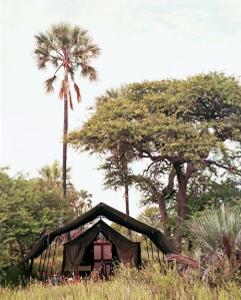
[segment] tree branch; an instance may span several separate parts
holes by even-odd
[[[206,165],[214,165],[218,167],[222,168],[229,171],[233,173],[241,176],[241,170],[237,170],[235,167],[222,164],[223,163],[219,163],[213,160],[208,159],[201,162],[208,164]]]

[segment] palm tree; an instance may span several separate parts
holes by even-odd
[[[68,24],[60,23],[62,24],[53,25],[51,29],[45,33],[40,33],[35,36],[36,42],[36,46],[34,52],[36,56],[38,69],[42,70],[50,65],[54,68],[53,75],[45,81],[46,92],[49,93],[55,91],[53,86],[57,79],[57,74],[61,74],[62,78],[59,91],[59,97],[64,100],[64,115],[63,138],[63,151],[62,174],[63,195],[66,196],[66,180],[67,158],[67,139],[66,139],[68,132],[68,107],[73,108],[70,83],[72,83],[72,87],[75,91],[78,103],[81,101],[81,95],[79,87],[75,80],[75,74],[79,71],[81,76],[88,78],[91,82],[97,80],[97,72],[90,64],[92,59],[97,57],[100,53],[100,50],[98,46],[92,42],[92,40],[89,36],[87,31],[77,26],[72,27]]]
[[[241,207],[231,207],[223,205],[217,209],[205,210],[198,218],[194,218],[190,226],[190,229],[193,235],[197,240],[200,244],[202,248],[211,254],[221,252],[225,254],[230,261],[233,256],[241,257]]]
[[[39,173],[41,181],[46,185],[47,183],[47,186],[51,186],[51,188],[54,188],[61,187],[61,176],[62,174],[61,167],[58,161],[55,160],[52,165],[46,165],[41,168],[38,173]],[[69,183],[70,179],[70,174],[71,168],[67,168],[66,171],[66,178]]]

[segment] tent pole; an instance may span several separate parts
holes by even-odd
[[[30,261],[29,269],[28,272],[28,276],[30,282],[33,267],[34,258],[33,257]]]
[[[42,261],[43,256],[43,252],[42,251],[40,258],[39,266],[38,270],[38,274],[40,274]]]
[[[43,279],[43,275],[45,266],[46,259],[48,250],[48,247],[45,251],[44,259],[41,273],[40,277],[41,281]]]
[[[150,262],[149,251],[148,243],[147,238],[145,235],[146,246],[148,259],[148,262]]]
[[[158,259],[158,261],[161,267],[161,262],[159,253],[159,249],[157,249]]]
[[[46,271],[46,275],[48,272],[49,264],[51,253],[51,245],[50,243],[49,248],[47,262]]]
[[[153,249],[152,240],[150,244],[151,245],[152,259],[153,262],[154,260],[154,256]]]
[[[54,250],[52,262],[50,273],[52,275],[53,274],[53,270],[54,266],[55,256],[57,245],[57,240],[58,240],[56,237],[54,248]]]

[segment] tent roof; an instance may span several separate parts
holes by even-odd
[[[162,232],[123,213],[101,202],[90,210],[85,213],[77,218],[50,232],[45,234],[41,238],[27,254],[22,261],[24,261],[35,258],[41,254],[56,237],[75,229],[95,219],[100,216],[103,216],[116,223],[129,229],[140,233],[145,235],[149,237],[153,242],[164,254],[176,252],[175,248],[170,241],[168,241],[162,233]]]
[[[81,239],[91,231],[95,231],[95,229],[97,233],[96,237],[100,232],[103,233],[108,239],[108,235],[110,231],[111,232],[114,233],[117,238],[121,241],[125,242],[126,243],[130,243],[135,244],[139,242],[134,242],[130,240],[118,232],[110,226],[103,221],[101,220],[99,220],[99,221],[72,240],[65,243],[64,246],[75,245],[73,244],[78,244],[78,241]]]

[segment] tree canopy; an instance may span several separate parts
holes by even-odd
[[[184,80],[165,80],[130,84],[121,88],[116,93],[108,93],[98,99],[96,107],[92,115],[82,127],[70,133],[69,140],[73,147],[82,150],[107,155],[115,149],[121,149],[131,161],[147,158],[154,163],[166,168],[170,172],[174,168],[178,186],[177,199],[177,231],[179,231],[180,225],[186,213],[186,200],[187,186],[190,180],[198,170],[208,169],[213,172],[218,172],[222,170],[241,175],[239,162],[241,153],[240,147],[241,127],[240,123],[241,109],[241,87],[238,80],[234,77],[214,72],[206,74],[195,75]],[[177,239],[180,243],[180,231],[177,235]]]

